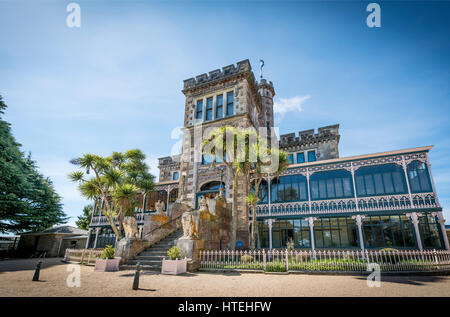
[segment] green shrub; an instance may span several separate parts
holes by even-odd
[[[105,249],[103,251],[101,257],[103,259],[114,259],[115,255],[115,249],[111,246],[113,245],[107,245]]]
[[[382,251],[386,251],[386,252],[390,251],[394,252],[398,252],[398,250],[393,248],[386,248],[379,250]]]
[[[244,263],[248,263],[253,261],[253,257],[250,255],[246,254],[241,256],[241,261]]]
[[[170,259],[173,260],[174,260],[181,257],[181,251],[179,247],[173,246],[173,247],[169,249],[167,253]]]
[[[266,262],[266,267],[265,271],[268,272],[287,272],[286,264],[283,262],[268,262],[267,264]]]

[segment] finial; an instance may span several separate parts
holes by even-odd
[[[263,78],[262,73],[262,69],[264,65],[264,62],[261,58],[260,63],[260,79],[262,79]]]

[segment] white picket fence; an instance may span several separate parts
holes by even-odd
[[[404,271],[425,271],[450,270],[450,250],[405,250],[391,251],[369,250],[362,251],[350,250],[289,250],[274,250],[233,251],[227,250],[209,250],[200,252],[200,270],[251,270],[275,272],[298,271],[342,271],[361,272],[366,271],[371,267],[379,267],[381,271],[399,272]]]
[[[100,258],[103,251],[103,249],[66,249],[65,254],[63,261],[67,262],[84,264],[87,265],[95,265],[95,259]]]

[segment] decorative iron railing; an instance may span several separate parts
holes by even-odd
[[[343,199],[306,201],[300,202],[292,202],[265,204],[260,204],[256,206],[256,213],[258,217],[283,216],[318,214],[343,213],[383,211],[438,208],[440,207],[435,197],[435,193],[421,193],[411,195],[412,201],[408,194],[396,195],[349,198]]]
[[[216,250],[200,251],[200,269],[205,270],[250,270],[276,272],[301,271],[338,271],[361,272],[376,269],[383,271],[425,271],[450,270],[450,250],[428,250],[424,251],[414,250],[384,251],[377,250],[353,251],[337,251],[319,250],[313,251],[289,250],[264,250],[242,251]]]
[[[108,225],[109,225],[109,222],[106,216],[102,215],[100,216],[93,216],[91,222],[91,226]],[[144,216],[150,214],[154,213],[154,211],[150,211],[148,212],[142,213],[137,213],[136,216],[136,221],[139,223],[143,223],[144,221]],[[117,218],[118,217],[114,216],[114,221],[117,225]]]

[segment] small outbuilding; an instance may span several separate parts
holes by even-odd
[[[17,255],[20,257],[43,256],[48,257],[60,257],[64,256],[66,248],[81,249],[85,248],[88,235],[88,231],[71,226],[57,226],[45,230],[41,232],[30,232],[21,234],[17,250]]]

